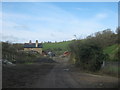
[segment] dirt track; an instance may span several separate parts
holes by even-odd
[[[14,87],[21,88],[103,88],[101,87],[107,88],[118,87],[118,79],[114,77],[105,76],[95,75],[90,74],[81,72],[73,69],[68,66],[67,59],[63,59],[65,60],[54,60],[58,63],[47,63],[39,64],[41,63],[36,64],[26,65],[20,65],[9,67],[4,67],[3,70],[3,88],[7,87],[12,88],[16,88]]]

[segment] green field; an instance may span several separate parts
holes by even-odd
[[[105,53],[109,55],[111,60],[114,60],[115,59],[115,55],[118,51],[118,49],[120,46],[117,44],[110,46],[105,48],[104,50],[104,54]]]
[[[68,51],[69,49],[69,44],[73,41],[63,41],[65,42],[61,42],[51,43],[43,43],[43,50],[46,50],[44,51],[49,50],[50,50],[56,53],[57,54],[61,54],[65,51]]]

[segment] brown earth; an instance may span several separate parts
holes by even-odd
[[[25,65],[27,64],[12,66],[5,66],[3,67],[2,80],[3,78],[2,82],[3,88],[117,88],[118,86],[118,78],[114,77],[106,76],[95,75],[86,73],[84,73],[76,69],[74,68],[76,67],[71,67],[68,63],[68,59],[64,58],[64,59],[59,60],[55,58],[53,59],[58,63],[52,62],[54,63],[39,63],[31,64]]]

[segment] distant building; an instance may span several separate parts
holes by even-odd
[[[36,40],[36,43],[32,43],[30,39],[29,43],[25,43],[24,46],[24,51],[30,51],[37,52],[41,54],[42,54],[42,46],[43,48],[42,43],[38,43],[38,40]]]

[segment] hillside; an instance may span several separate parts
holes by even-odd
[[[114,45],[106,47],[103,51],[105,51],[103,52],[109,55],[111,60],[115,60],[116,58],[115,54],[116,55],[118,51],[118,49],[120,46],[118,44],[114,44]]]
[[[69,50],[69,46],[68,45],[74,41],[64,41],[66,42],[62,42],[50,43],[43,43],[43,50],[46,50],[44,51],[49,50],[50,50],[56,53],[57,54],[61,54],[65,51]],[[114,44],[114,45],[106,47],[106,49],[105,47],[103,51],[105,51],[103,52],[109,55],[111,60],[114,60],[115,58],[115,56],[118,51],[118,46],[119,48],[118,44]]]
[[[56,53],[57,54],[61,54],[65,51],[69,50],[68,45],[73,41],[65,41],[63,42],[48,43],[43,43],[43,50],[46,50],[44,51],[49,50],[50,50]]]

